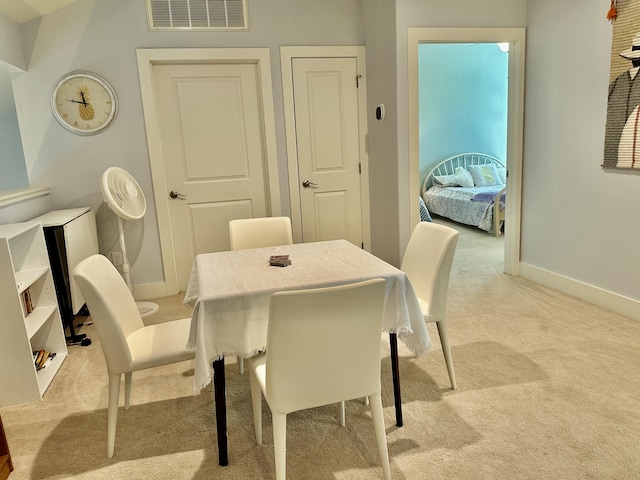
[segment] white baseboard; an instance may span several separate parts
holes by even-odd
[[[146,300],[168,296],[170,295],[167,290],[167,285],[163,282],[154,283],[144,284],[135,285],[133,293],[135,300]]]
[[[632,319],[640,321],[640,301],[635,300],[555,273],[524,263],[520,263],[520,276],[524,278],[554,289]]]

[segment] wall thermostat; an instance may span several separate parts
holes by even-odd
[[[381,122],[384,120],[385,116],[385,108],[383,104],[381,104],[376,107],[375,112],[375,116],[377,121]]]

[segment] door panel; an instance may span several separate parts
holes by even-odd
[[[163,155],[163,163],[168,191],[177,191],[181,196],[169,202],[169,213],[174,244],[179,288],[185,289],[195,254],[229,250],[228,221],[234,218],[265,216],[267,212],[267,189],[265,183],[265,155],[263,149],[263,128],[255,64],[231,64],[153,64],[153,81]]]
[[[180,126],[183,133],[187,174],[188,179],[238,177],[247,178],[249,173],[247,161],[248,154],[244,129],[245,121],[243,117],[242,87],[239,78],[216,79],[201,82],[183,81],[176,83],[179,114],[181,122]],[[221,161],[211,161],[211,152],[215,152],[216,157],[221,159],[230,158],[237,159],[233,162]]]
[[[357,71],[355,58],[346,57],[342,58],[292,58],[293,87],[302,227],[302,240],[306,242],[344,238],[357,245],[362,245],[362,213],[360,183],[360,158],[358,100],[356,81]],[[307,188],[303,186],[306,181],[311,182]]]
[[[228,244],[229,240],[228,228],[218,228],[219,225],[228,225],[230,220],[238,218],[248,218],[252,216],[251,206],[251,202],[246,200],[242,201],[195,204],[189,206],[190,220],[194,235],[195,249],[196,253],[219,251],[216,246]]]
[[[347,215],[349,203],[348,196],[348,192],[340,191],[342,192],[335,192],[319,193],[314,195],[315,206],[315,230],[320,238],[327,239],[331,239],[346,238],[345,233],[349,231],[349,219]]]

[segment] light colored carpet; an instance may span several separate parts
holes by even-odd
[[[448,312],[450,337],[459,390],[451,391],[435,327],[428,326],[435,343],[430,353],[416,359],[400,348],[405,427],[395,427],[387,336],[383,336],[383,400],[393,479],[640,479],[640,387],[638,360],[640,353],[640,324],[544,287],[502,273],[502,240],[471,228],[459,227],[461,236],[452,271]],[[274,478],[271,418],[265,405],[263,446],[254,443],[248,375],[240,376],[232,358],[227,369],[229,445],[229,467],[218,466],[211,386],[194,396],[191,362],[134,373],[131,410],[119,412],[114,459],[106,460],[107,374],[97,336],[91,325],[81,328],[94,340],[90,347],[72,346],[62,368],[41,402],[0,409],[15,467],[10,480],[37,479],[261,479]],[[292,479],[371,479],[382,478],[368,409],[359,400],[347,403],[347,427],[339,427],[335,405],[290,415],[288,425],[288,477]],[[154,321],[190,315],[180,296],[156,300],[162,306]]]

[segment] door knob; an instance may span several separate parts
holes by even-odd
[[[317,184],[314,183],[309,181],[310,180],[306,180],[302,182],[302,186],[305,188],[313,187],[317,187]]]
[[[169,194],[170,198],[174,199],[178,198],[177,199],[185,200],[186,199],[186,195],[180,193],[174,190],[172,190]]]

